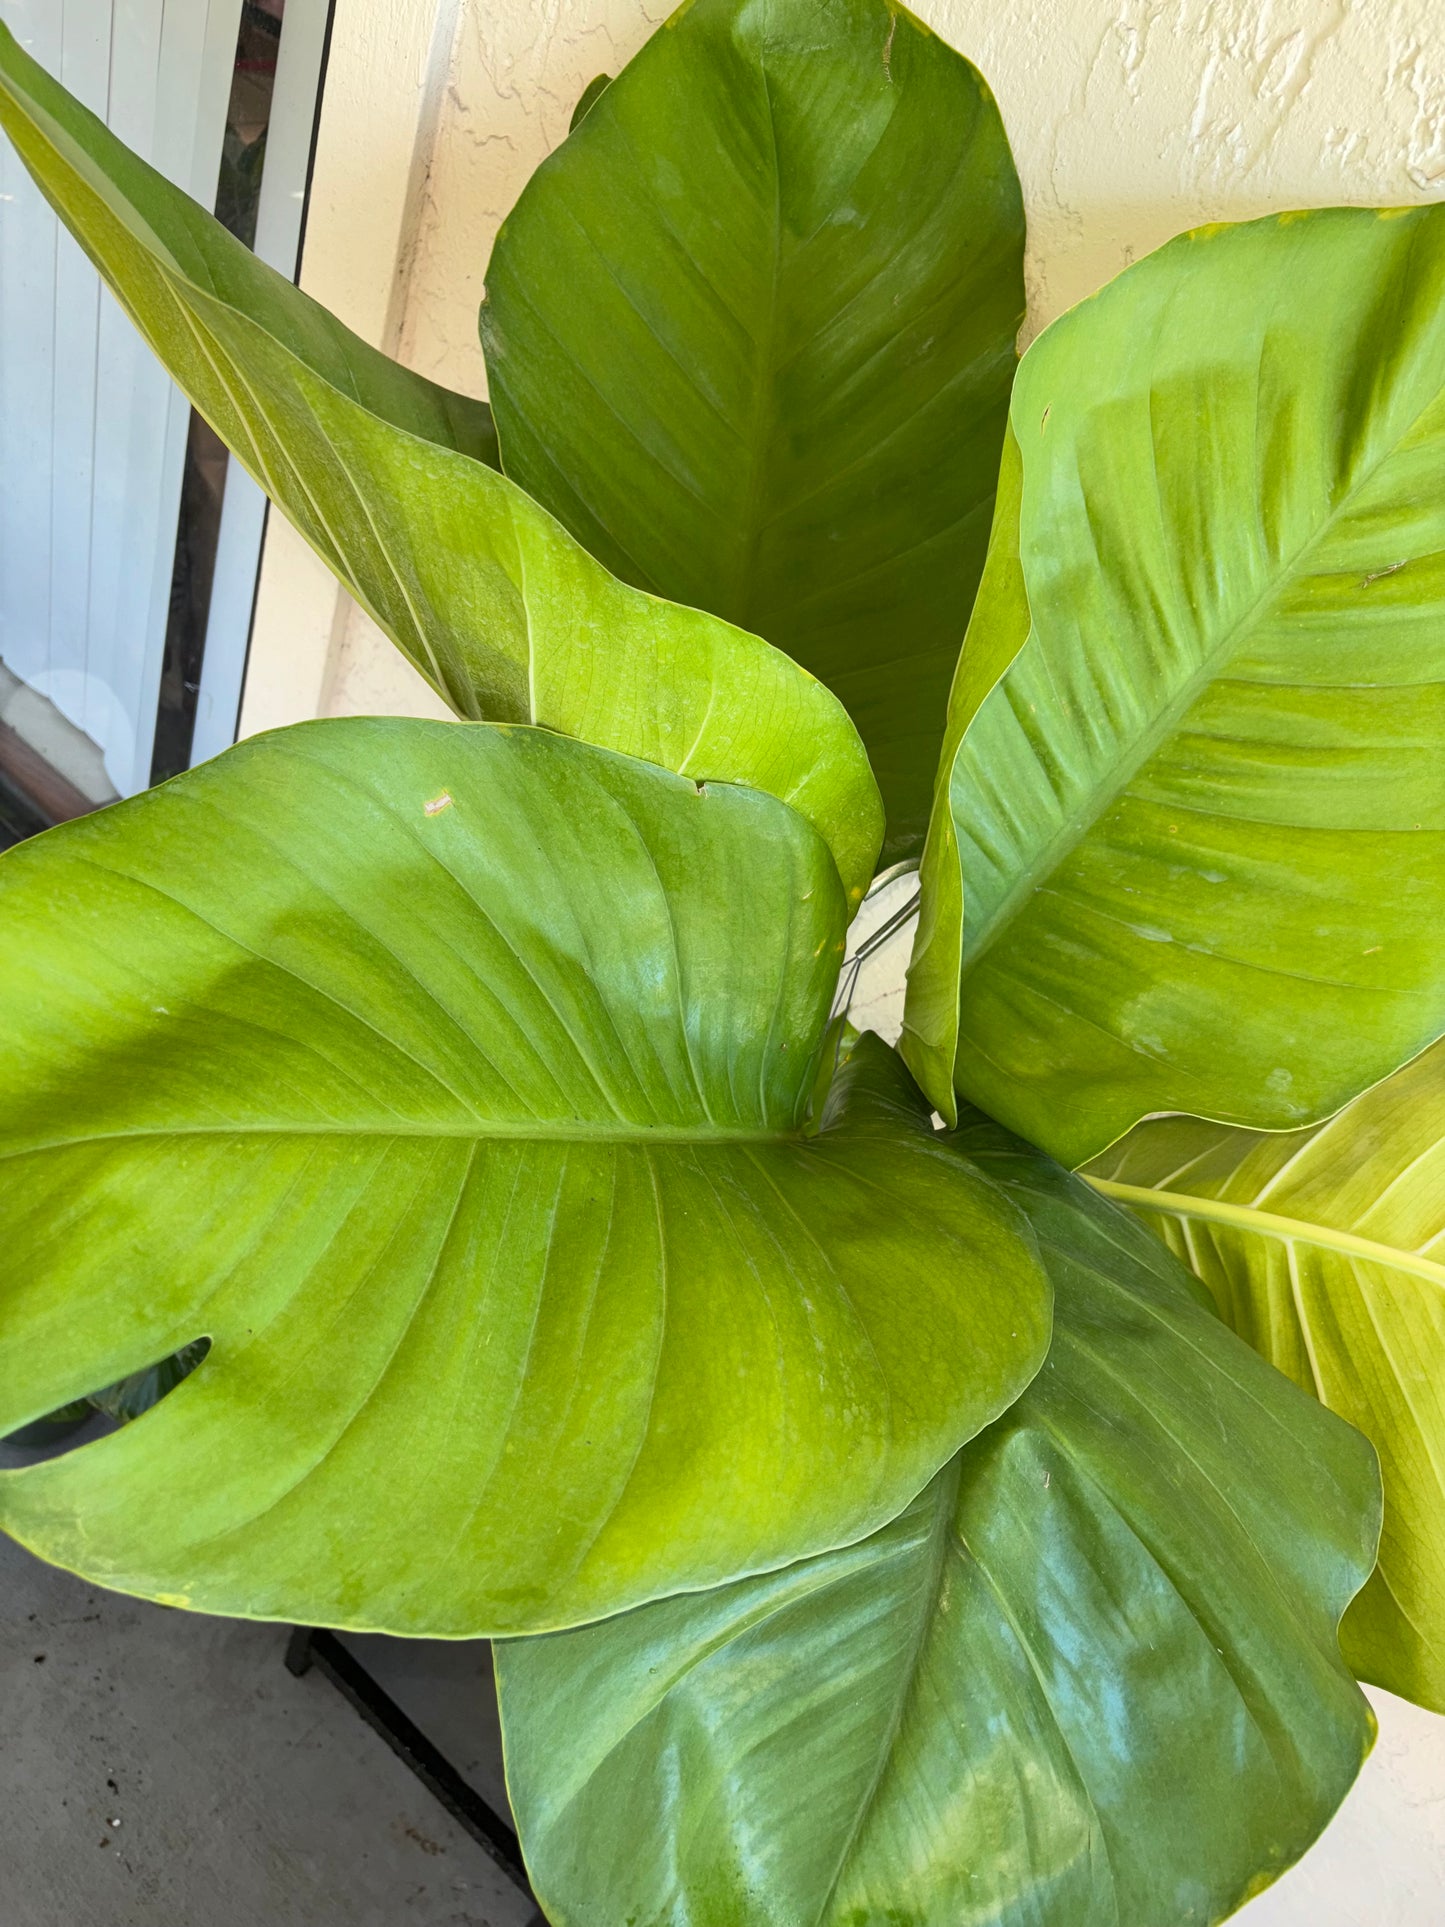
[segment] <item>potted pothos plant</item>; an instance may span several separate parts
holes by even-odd
[[[0,1477],[0,1523],[37,1554],[120,1590],[212,1613],[495,1640],[510,1789],[536,1891],[559,1924],[648,1927],[1186,1927],[1226,1916],[1301,1854],[1349,1788],[1374,1733],[1358,1677],[1445,1709],[1445,1297],[1445,208],[1325,210],[1191,233],[1140,262],[1014,357],[1024,303],[1022,202],[998,110],[975,69],[891,0],[693,0],[610,83],[600,80],[500,231],[481,315],[491,406],[443,390],[372,351],[134,157],[0,31],[0,118],[38,182],[197,408],[460,718],[319,720],[280,731],[0,858],[1,1431],[188,1352],[175,1390],[111,1437]],[[829,1023],[851,918],[878,874],[913,864],[922,895],[901,1050]]]

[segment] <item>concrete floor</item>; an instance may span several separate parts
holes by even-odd
[[[528,1927],[535,1910],[318,1672],[295,1679],[283,1667],[287,1628],[213,1620],[107,1594],[43,1565],[0,1536],[0,1927]],[[1438,1927],[1445,1914],[1445,1721],[1377,1692],[1381,1741],[1332,1827],[1301,1864],[1239,1916],[1244,1927]],[[488,1652],[485,1645],[361,1638],[347,1641],[385,1687],[488,1800],[506,1810]]]
[[[5,1927],[525,1927],[536,1911],[318,1672],[296,1680],[282,1666],[286,1628],[207,1619],[99,1592],[0,1539],[0,1914]],[[503,1798],[488,1654],[485,1646],[357,1639],[354,1646],[392,1694],[492,1802]]]

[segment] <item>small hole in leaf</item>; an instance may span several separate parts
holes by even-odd
[[[143,1415],[171,1393],[201,1364],[211,1348],[211,1339],[202,1336],[152,1365],[90,1395],[90,1403],[108,1416],[122,1423],[127,1423]]]
[[[1,1438],[0,1444],[25,1462],[54,1458],[95,1440],[142,1416],[174,1391],[201,1363],[211,1349],[211,1339],[202,1336],[156,1362],[61,1408]]]

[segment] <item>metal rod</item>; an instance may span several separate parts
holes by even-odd
[[[526,1896],[535,1902],[515,1831],[464,1778],[331,1630],[296,1626],[291,1635],[284,1658],[288,1670],[299,1678],[315,1667],[332,1683],[462,1827]],[[529,1927],[547,1927],[540,1909]]]
[[[921,899],[921,892],[915,892],[907,901],[864,940],[855,954],[853,961],[858,963],[875,953],[881,947],[917,913]]]
[[[851,1007],[863,963],[880,949],[918,913],[921,893],[915,891],[907,902],[892,914],[860,944],[858,949],[844,962],[830,1015],[834,1018],[846,1017]]]

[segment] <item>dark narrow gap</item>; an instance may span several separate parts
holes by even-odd
[[[202,1362],[212,1347],[210,1338],[202,1336],[150,1365],[91,1393],[0,1439],[0,1443],[38,1458],[56,1457],[142,1416],[171,1394]]]
[[[51,826],[51,819],[38,808],[28,790],[9,776],[3,758],[3,747],[0,747],[0,850],[7,849]]]
[[[153,784],[189,768],[216,564],[229,455],[226,446],[199,414],[192,410],[185,459],[151,774]],[[285,0],[243,0],[214,214],[223,225],[249,248],[254,245]]]

